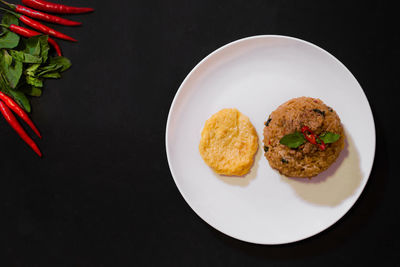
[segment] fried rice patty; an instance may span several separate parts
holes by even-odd
[[[213,115],[206,121],[201,134],[201,138],[199,146],[199,150],[202,157],[206,164],[212,168],[217,174],[241,176],[248,173],[254,161],[254,156],[258,148],[258,137],[254,127],[251,123],[248,117],[244,115],[236,109],[232,108],[223,109]]]
[[[289,177],[312,177],[317,175],[328,168],[338,157],[344,146],[344,141],[345,137],[343,128],[339,117],[335,111],[326,105],[319,99],[308,97],[298,97],[290,100],[279,106],[276,110],[272,112],[265,124],[264,133],[264,145],[265,155],[271,167],[278,170],[280,173]],[[326,149],[322,151],[319,147],[308,142],[295,149],[289,148],[288,146],[280,144],[280,139],[284,136],[295,132],[296,131],[300,132],[302,126],[308,126],[318,137],[321,133],[330,132],[340,134],[340,139],[334,143],[326,144]]]

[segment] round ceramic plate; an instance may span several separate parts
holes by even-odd
[[[192,209],[205,221],[216,229],[230,236],[244,241],[261,244],[282,244],[296,241],[315,235],[338,221],[356,202],[367,182],[373,163],[375,151],[375,128],[372,113],[366,97],[358,82],[346,67],[328,52],[308,42],[291,37],[266,35],[246,38],[228,44],[210,54],[197,65],[184,80],[174,99],[169,113],[166,130],[166,150],[171,173],[180,192]],[[306,179],[287,178],[271,168],[263,155],[263,148],[262,144],[264,123],[270,113],[287,100],[301,96],[319,98],[336,111],[342,120],[346,135],[346,144],[337,161],[326,171],[310,180]],[[254,163],[249,174],[242,177],[233,177],[217,175],[206,165],[199,153],[200,134],[205,122],[210,116],[223,108],[236,108],[249,117],[256,129],[260,140]]]

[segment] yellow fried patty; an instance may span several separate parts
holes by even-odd
[[[254,156],[258,148],[258,138],[254,127],[251,123],[248,117],[239,112],[237,109],[230,108],[228,109],[223,109],[213,115],[206,121],[201,134],[201,138],[199,146],[200,153],[206,164],[212,168],[216,173],[226,175],[233,175],[240,176],[248,173],[254,161]]]

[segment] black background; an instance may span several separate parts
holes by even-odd
[[[73,66],[61,79],[46,82],[43,96],[32,100],[32,118],[43,134],[43,140],[36,140],[45,156],[40,160],[4,121],[0,118],[0,241],[3,245],[0,260],[4,266],[267,266],[309,265],[314,266],[368,264],[395,265],[399,248],[398,210],[399,180],[395,171],[397,160],[394,115],[398,114],[396,94],[399,88],[399,72],[400,46],[395,7],[376,1],[290,1],[280,0],[234,1],[80,1],[64,0],[67,4],[92,6],[97,10],[91,14],[69,16],[84,23],[81,28],[53,27],[79,39],[77,44],[60,41],[64,54],[71,59]],[[377,131],[377,148],[373,170],[364,192],[353,208],[337,224],[318,235],[296,243],[277,246],[263,246],[250,244],[233,239],[211,228],[194,213],[181,197],[170,174],[166,158],[164,137],[167,115],[176,90],[187,74],[201,59],[224,44],[241,38],[261,34],[287,35],[307,40],[327,50],[343,62],[360,82],[372,107]]]

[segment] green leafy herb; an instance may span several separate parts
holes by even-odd
[[[50,48],[48,44],[48,36],[44,35],[37,35],[39,36],[34,36],[30,38],[26,39],[24,39],[24,44],[25,48],[23,51],[34,56],[42,58],[42,62],[46,62],[48,57],[48,52]]]
[[[8,26],[12,24],[17,25],[19,25],[19,21],[17,17],[14,15],[10,13],[5,13],[5,15],[4,13],[2,17],[1,24],[9,25]]]
[[[340,134],[338,134],[330,132],[327,132],[323,134],[318,137],[325,143],[333,143],[339,140],[340,136]]]
[[[13,33],[8,31],[8,29],[4,28],[0,37],[0,90],[12,97],[16,102],[28,112],[30,112],[31,107],[27,96],[40,96],[42,93],[42,88],[44,84],[44,80],[49,78],[56,79],[61,78],[61,73],[71,67],[71,62],[66,57],[53,57],[49,55],[49,50],[48,37],[44,35],[40,35],[29,38],[21,38],[17,35],[13,36]],[[14,16],[10,15],[3,15],[2,23],[7,25],[12,24],[19,24]]]
[[[290,148],[296,148],[300,146],[306,142],[306,139],[305,139],[303,134],[299,132],[295,131],[297,132],[290,134],[286,135],[280,139],[280,144],[282,144],[287,146]]]
[[[25,75],[34,76],[35,74],[35,73],[40,66],[40,64],[31,64],[30,66],[25,69]]]
[[[33,86],[38,87],[43,87],[43,80],[39,78],[32,76],[26,76],[26,83]]]
[[[18,44],[19,40],[19,36],[11,32],[4,32],[0,38],[0,48],[15,48]],[[6,28],[3,28],[3,32],[4,30]]]
[[[9,86],[14,89],[17,85],[22,74],[22,72],[23,66],[21,62],[14,60],[12,56],[5,50],[3,49],[0,54],[0,67],[3,72],[5,77],[8,82]]]
[[[264,151],[267,152],[268,152],[269,148],[268,146],[264,146]]]
[[[61,78],[61,74],[58,72],[49,72],[51,73],[47,73],[43,75],[40,76],[43,78],[51,78],[56,79]]]
[[[32,37],[27,40],[24,40],[25,49],[22,51],[33,56],[40,57],[41,52],[41,48],[40,43],[38,39],[38,37]]]
[[[35,71],[34,76],[40,77],[41,76],[47,73],[48,73],[60,70],[63,67],[56,64],[51,64],[53,65],[47,65],[42,67],[42,66]]]
[[[23,63],[40,63],[42,62],[42,58],[38,56],[36,56],[26,53],[22,51],[10,50],[10,54],[14,59]]]
[[[19,35],[16,34],[12,32],[8,29],[4,27],[2,27],[2,33],[0,37],[0,49],[3,48],[15,48],[18,44],[20,39]],[[18,18],[17,18],[13,15],[9,13],[7,13],[3,15],[1,23],[6,25],[10,25],[13,24],[18,25]]]
[[[29,101],[23,92],[16,90],[10,89],[10,88],[6,80],[6,78],[4,74],[0,72],[0,90],[4,92],[10,96],[22,107],[28,112],[30,112],[31,108]]]
[[[50,48],[48,42],[48,36],[44,35],[40,35],[29,38],[21,38],[7,29],[6,27],[2,27],[0,38],[0,90],[11,96],[17,103],[30,113],[31,107],[27,96],[41,96],[44,80],[50,78],[57,79],[61,77],[61,73],[70,68],[71,63],[66,57],[53,57],[49,55]],[[18,25],[18,20],[14,15],[8,14],[4,14],[1,23],[5,25],[13,24]]]
[[[49,66],[54,65],[58,65],[56,66],[61,67],[59,70],[60,72],[64,72],[65,71],[71,67],[71,63],[69,59],[65,57],[60,56],[58,57],[51,57],[49,60]]]
[[[14,90],[10,90],[8,93],[12,96],[15,101],[28,112],[32,111],[31,110],[31,107],[28,99],[24,93],[20,91]]]
[[[283,163],[287,164],[290,162],[284,158],[282,158],[281,161]]]

